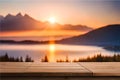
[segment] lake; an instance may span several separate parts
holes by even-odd
[[[55,61],[60,59],[65,60],[67,56],[70,59],[68,60],[72,60],[81,58],[85,58],[89,56],[93,56],[97,54],[101,54],[100,53],[103,55],[113,55],[115,53],[120,54],[120,52],[116,52],[108,51],[104,49],[101,47],[97,46],[93,46],[79,45],[71,45],[55,44],[50,44],[46,45],[48,44],[34,45],[17,45],[1,44],[0,47],[0,55],[4,55],[7,52],[9,56],[20,57],[21,55],[24,59],[26,55],[28,55],[33,58],[35,62],[40,62],[42,58],[47,55],[48,58],[50,62],[55,62]]]

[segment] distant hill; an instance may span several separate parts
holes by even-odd
[[[89,32],[83,35],[78,36],[66,39],[64,39],[60,41],[58,41],[58,43],[71,44],[76,44],[80,45],[78,44],[89,45],[120,45],[120,24],[112,24],[114,25],[109,25],[96,29]]]
[[[49,42],[50,41],[39,41],[27,40],[20,41],[8,40],[0,40],[0,44],[45,44]]]
[[[68,24],[62,25],[58,23],[56,23],[53,25],[52,25],[48,22],[44,22],[36,20],[27,14],[23,15],[20,13],[16,14],[18,15],[13,15],[9,14],[4,17],[2,16],[0,16],[0,30],[3,31],[18,31],[25,30],[23,31],[28,30],[40,30],[49,29],[47,30],[51,29],[51,26],[55,26],[54,29],[55,30],[60,30],[58,29],[65,30],[72,30],[83,31],[87,31],[87,32],[93,29],[84,25],[74,25]]]

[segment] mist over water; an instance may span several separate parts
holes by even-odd
[[[56,62],[57,59],[61,59],[65,60],[66,59],[66,55],[69,59],[70,60],[72,60],[81,58],[85,58],[89,56],[93,56],[99,54],[105,55],[109,55],[120,54],[120,52],[108,51],[102,48],[103,47],[94,46],[78,45],[69,45],[57,44],[53,44],[37,45],[15,45],[1,44],[0,47],[0,55],[4,55],[7,52],[9,56],[20,57],[21,55],[24,59],[26,55],[28,55],[32,57],[32,60],[33,58],[35,62],[40,62],[43,57],[44,59],[44,56],[47,56],[50,62]]]

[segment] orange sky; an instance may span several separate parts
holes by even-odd
[[[48,18],[52,16],[56,17],[57,22],[63,24],[68,24],[66,23],[73,24],[79,24],[86,25],[91,27],[96,28],[110,24],[120,24],[120,15],[119,17],[120,11],[120,2],[116,0],[109,1],[103,0],[0,0],[0,15],[4,15],[4,16],[9,13],[14,14],[14,15],[18,13],[19,12],[26,13],[33,17],[34,18],[38,20],[44,21],[48,20]]]
[[[15,36],[19,37],[23,37],[27,36],[25,37],[36,36],[36,37],[39,36],[37,37],[42,36],[47,36],[45,37],[50,36],[73,36],[85,33],[85,32],[76,31],[70,30],[64,30],[50,31],[45,30],[43,31],[21,31],[7,32],[0,32],[0,37],[10,37],[8,36],[17,37]]]
[[[21,12],[23,14],[27,13],[28,14],[32,17],[38,20],[43,21],[43,22],[48,20],[50,16],[51,17],[55,17],[57,22],[61,24],[79,24],[89,26],[87,27],[97,28],[110,24],[120,24],[120,1],[115,0],[111,1],[101,0],[0,0],[0,15],[4,15],[4,16],[10,13],[14,15],[15,15],[19,12]],[[78,35],[82,33],[78,31],[68,31],[60,30],[58,31],[43,31],[37,32],[39,31],[34,31],[10,32],[0,32],[0,36],[43,36],[68,35]]]

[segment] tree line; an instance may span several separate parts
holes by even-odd
[[[81,58],[72,60],[71,61],[67,55],[66,58],[65,60],[63,59],[56,60],[56,62],[120,62],[120,54],[115,54],[112,56],[104,56],[100,54],[96,54],[98,55],[94,55],[93,57],[88,56],[87,58]],[[8,56],[8,53],[4,53],[6,54],[0,56],[0,62],[34,62],[34,60],[28,55],[27,54],[24,60],[22,56],[20,57],[12,57]],[[43,56],[45,57],[42,59],[41,58],[41,62],[49,62],[49,60],[47,56]]]
[[[4,53],[6,54],[0,56],[0,62],[34,62],[30,56],[28,55],[27,54],[24,60],[22,56],[20,57],[12,57],[8,56],[8,53]]]
[[[63,59],[56,60],[56,62],[120,62],[120,54],[115,54],[112,56],[104,56],[100,54],[96,54],[98,55],[94,55],[93,57],[88,56],[87,58],[81,58],[72,60],[71,61],[68,57],[67,55],[65,60]],[[48,57],[46,56],[40,61],[43,62],[49,62]]]
[[[73,62],[120,62],[120,54],[115,54],[112,56],[104,56],[100,54],[96,55],[92,56],[94,57],[88,57],[85,59],[73,60]]]

